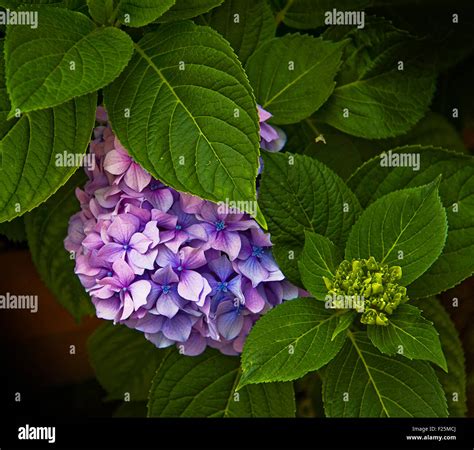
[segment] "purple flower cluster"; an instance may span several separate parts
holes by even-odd
[[[98,108],[97,119],[101,124],[94,131],[95,139],[91,142],[90,151],[97,158],[94,170],[86,170],[89,178],[83,190],[76,189],[82,210],[71,217],[65,247],[76,254],[75,271],[92,299],[98,317],[142,331],[148,340],[161,348],[177,344],[183,354],[198,355],[209,345],[226,354],[239,354],[252,326],[261,315],[284,300],[296,297],[300,292],[285,279],[271,255],[271,240],[250,216],[239,212],[222,210],[222,206],[171,189],[154,179],[134,161],[112,132],[104,108]],[[269,146],[282,136],[265,123],[261,137]]]

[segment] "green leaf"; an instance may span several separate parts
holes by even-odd
[[[346,133],[371,139],[392,137],[405,133],[423,117],[429,106],[435,87],[436,74],[419,62],[420,57],[416,41],[407,33],[397,29],[380,18],[366,24],[363,30],[356,29],[342,37],[351,39],[352,43],[345,47],[344,62],[337,79],[337,86],[329,100],[318,113],[317,118]],[[399,70],[399,61],[403,62],[403,70]],[[327,36],[330,40],[333,37],[330,32]]]
[[[430,296],[446,290],[456,285],[473,273],[472,254],[474,247],[474,157],[460,154],[433,147],[407,146],[402,148],[393,149],[391,153],[420,155],[420,170],[415,171],[410,167],[393,167],[389,169],[380,166],[380,157],[373,158],[357,170],[348,182],[361,202],[365,206],[382,196],[394,190],[422,185],[433,181],[442,173],[441,183],[439,190],[442,202],[446,210],[449,227],[446,244],[440,257],[427,271],[410,286],[408,291],[411,298]]]
[[[213,10],[203,17],[204,22],[220,33],[229,42],[243,65],[247,60],[262,43],[274,37],[276,30],[276,26],[272,12],[269,6],[265,1],[243,0],[226,0],[222,6]],[[235,16],[238,15],[238,22]]]
[[[335,5],[333,0],[272,0],[275,10],[278,11],[277,16],[278,23],[282,21],[287,26],[298,29],[308,29],[317,28],[325,25],[326,12],[332,12]],[[337,5],[337,11],[358,11],[371,4],[372,0],[338,0]]]
[[[284,124],[297,122],[309,116],[321,107],[331,94],[335,85],[334,78],[339,68],[343,48],[345,43],[333,43],[307,35],[293,34],[288,34],[282,37],[270,40],[261,45],[253,55],[247,60],[246,69],[251,85],[254,89],[258,103],[273,115],[271,122],[278,124]]]
[[[341,333],[347,330],[353,322],[357,314],[355,311],[348,311],[338,316],[339,317],[338,322],[336,327],[332,335],[331,340],[332,341]]]
[[[145,401],[137,401],[135,402],[124,402],[113,412],[113,417],[137,418],[145,418],[147,415],[147,406]]]
[[[79,203],[75,196],[75,189],[79,186],[84,184],[87,176],[80,170],[53,196],[47,202],[24,217],[26,231],[30,250],[33,261],[42,279],[60,304],[78,321],[83,315],[92,315],[93,309],[89,295],[85,291],[74,271],[75,264],[69,253],[65,250],[63,240],[67,235],[69,218],[80,209]]]
[[[348,179],[354,172],[354,167],[358,167],[364,162],[380,154],[381,151],[388,150],[408,144],[415,144],[439,146],[460,152],[467,152],[457,130],[441,115],[430,112],[417,123],[407,134],[394,138],[387,139],[369,140],[352,136],[320,122],[316,121],[314,117],[298,123],[283,127],[289,139],[284,147],[287,152],[301,153],[319,160],[344,179]]]
[[[153,344],[146,340],[143,333],[128,328],[122,325],[113,325],[109,323],[104,323],[90,337],[88,341],[88,351],[91,363],[95,371],[97,379],[108,393],[107,399],[124,399],[125,392],[130,394],[130,401],[147,400],[153,377],[166,352],[167,351],[156,348]]]
[[[331,338],[337,326],[339,314],[325,308],[324,304],[311,298],[300,298],[283,303],[262,316],[252,329],[246,341],[242,355],[242,366],[243,374],[238,387],[256,383],[279,381],[288,381],[300,378],[309,372],[314,371],[322,367],[335,357],[340,350],[346,338],[345,334],[339,334],[333,341]]]
[[[345,258],[349,260],[356,258],[368,258],[372,255],[378,262],[392,266],[400,266],[402,270],[401,284],[407,286],[423,274],[434,263],[441,253],[445,243],[447,231],[446,215],[438,194],[438,179],[430,184],[416,188],[410,188],[390,193],[377,200],[366,209],[352,229],[346,245]]]
[[[120,23],[132,27],[140,27],[149,24],[162,16],[175,5],[176,0],[162,0],[158,1],[154,0],[118,0],[117,11],[117,17]]]
[[[383,353],[390,355],[400,354],[410,359],[418,359],[430,361],[436,364],[447,372],[447,363],[440,344],[438,333],[432,323],[421,316],[421,311],[413,305],[404,304],[399,306],[393,314],[389,316],[389,324],[386,326],[367,326],[367,332],[368,336],[373,344]]]
[[[338,266],[342,260],[342,256],[336,246],[327,238],[318,234],[305,231],[305,243],[298,265],[304,287],[318,300],[324,300],[328,292],[328,290],[324,282],[323,276],[331,280],[334,276]]]
[[[5,44],[5,54],[7,87],[12,103],[11,118],[19,110],[23,113],[59,105],[75,97],[96,91],[114,80],[128,63],[133,51],[133,43],[130,37],[119,29],[109,27],[96,28],[93,22],[83,14],[60,8],[45,7],[39,10],[41,25],[35,29],[28,27],[8,26]]]
[[[236,388],[240,377],[239,358],[227,356],[211,349],[196,357],[188,357],[181,355],[177,352],[170,352],[160,366],[155,376],[150,393],[148,407],[148,415],[152,417],[294,417],[295,411],[294,391],[291,383],[276,383],[245,387],[237,393]]]
[[[26,234],[24,222],[22,217],[19,217],[9,222],[0,223],[0,235],[4,236],[9,240],[13,242],[22,242],[26,241]]]
[[[222,4],[224,0],[176,0],[175,5],[162,16],[158,20],[158,22],[170,22],[188,19],[192,18],[207,12],[216,7]]]
[[[28,5],[45,5],[54,7],[58,7],[67,8],[73,10],[79,10],[83,9],[84,0],[0,0],[0,6],[6,8],[13,9],[17,9],[23,6]]]
[[[259,203],[267,220],[274,245],[273,252],[278,264],[288,278],[296,284],[300,284],[297,261],[303,248],[305,230],[320,234],[328,238],[338,247],[343,246],[352,226],[360,212],[360,206],[356,198],[341,179],[325,166],[319,162],[306,156],[264,152],[264,166],[259,195]]]
[[[256,195],[255,179],[257,174],[259,142],[257,108],[244,72],[228,43],[215,30],[186,22],[161,26],[157,32],[147,34],[136,46],[136,51],[131,63],[117,80],[105,89],[105,101],[115,133],[132,155],[146,170],[169,186],[214,201],[255,201]]]
[[[100,24],[107,25],[112,17],[114,9],[114,0],[87,0],[88,9],[89,13],[93,20]]]
[[[439,333],[442,349],[446,357],[448,369],[448,373],[438,368],[434,369],[444,389],[446,395],[450,417],[464,417],[467,411],[466,398],[466,382],[465,359],[463,347],[459,338],[459,334],[450,318],[450,317],[438,299],[434,298],[428,298],[414,302],[416,306],[422,309],[423,315],[433,323]]]
[[[400,356],[394,357],[389,357],[382,354],[372,345],[364,332],[348,333],[349,338],[340,353],[328,366],[324,373],[323,394],[326,417],[447,417],[446,399],[433,369],[426,361],[411,361]]]
[[[77,167],[66,167],[55,164],[64,153],[83,154],[89,143],[95,116],[97,98],[95,93],[72,100],[60,106],[46,110],[32,112],[22,116],[19,120],[7,122],[4,135],[0,142],[0,154],[2,158],[2,165],[0,171],[0,222],[12,219],[33,209],[49,198],[61,186],[71,177]]]

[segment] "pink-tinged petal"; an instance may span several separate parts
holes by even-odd
[[[127,287],[131,284],[135,277],[135,275],[133,271],[127,263],[121,259],[119,259],[113,262],[113,270],[115,273],[122,286],[123,287]]]
[[[149,221],[146,225],[143,234],[147,237],[152,241],[151,248],[155,247],[160,241],[160,232],[156,221]]]
[[[89,276],[96,276],[101,270],[101,268],[91,265],[91,257],[83,255],[78,255],[76,259],[75,272],[77,274],[81,274]]]
[[[108,118],[107,113],[104,107],[102,106],[98,106],[96,112],[96,120],[99,122],[107,122]]]
[[[244,289],[245,307],[253,313],[258,313],[262,311],[265,305],[265,300],[259,293],[257,289],[247,284],[246,288]]]
[[[166,247],[168,247],[171,252],[176,253],[178,253],[179,249],[183,243],[187,241],[188,237],[188,235],[185,231],[179,230],[174,232],[174,237],[170,240],[167,242],[165,242]]]
[[[105,244],[98,233],[91,233],[82,241],[82,245],[89,250],[96,250],[100,248]]]
[[[188,340],[179,345],[181,348],[183,354],[189,356],[195,356],[199,355],[205,351],[207,345],[206,342],[206,338],[200,334],[196,332],[192,332]]]
[[[162,267],[165,267],[169,265],[172,267],[179,265],[180,261],[178,255],[170,250],[164,245],[159,245],[158,248],[158,254],[156,260],[157,264]]]
[[[160,332],[153,334],[145,333],[145,338],[151,342],[158,348],[166,348],[176,343],[175,342],[175,341],[168,339],[164,336],[162,332]]]
[[[238,336],[242,328],[244,321],[244,316],[235,311],[230,311],[221,315],[217,319],[217,326],[220,333],[224,338],[229,340],[233,339]]]
[[[162,317],[150,314],[146,314],[143,318],[139,319],[128,319],[126,325],[145,333],[158,333],[161,329],[165,319]]]
[[[183,230],[189,235],[189,239],[198,239],[204,241],[208,240],[208,234],[205,227],[201,224],[194,224],[184,229],[186,230]]]
[[[133,300],[131,296],[128,292],[126,292],[122,295],[123,307],[122,313],[120,319],[121,320],[125,320],[130,317],[134,310],[134,304]]]
[[[150,247],[153,242],[153,241],[144,234],[142,233],[137,233],[133,234],[129,242],[129,246],[134,249],[138,252],[142,254],[146,253],[147,251]]]
[[[204,305],[206,298],[212,291],[212,289],[208,281],[204,278],[203,279],[203,288],[199,296],[199,301],[198,299],[197,305],[200,306]]]
[[[148,190],[144,193],[146,200],[155,208],[165,213],[172,207],[174,201],[173,196],[170,190],[166,188],[162,189]]]
[[[139,192],[143,191],[144,188],[150,183],[151,179],[151,175],[144,170],[136,163],[132,162],[132,163],[125,174],[124,180],[127,185],[131,188]]]
[[[259,105],[257,105],[259,120],[259,122],[264,122],[271,118],[272,116],[272,114],[264,109]]]
[[[269,142],[263,140],[262,139],[260,144],[262,148],[270,152],[279,152],[285,145],[287,141],[287,137],[285,132],[280,128],[276,126],[272,126],[278,135],[278,138],[275,139]]]
[[[198,197],[189,194],[183,193],[180,196],[180,206],[183,211],[188,214],[195,214],[201,211],[202,206],[204,201]]]
[[[204,278],[197,272],[190,270],[183,270],[181,273],[180,281],[178,284],[178,291],[179,295],[185,299],[196,302],[200,302],[200,295],[203,289],[204,285]]]
[[[218,206],[211,203],[212,202],[207,202],[202,205],[202,206],[198,212],[197,211],[197,216],[202,220],[213,224],[215,221],[219,220],[219,216],[217,212],[217,210]]]
[[[251,280],[253,287],[256,287],[260,282],[268,280],[269,273],[260,263],[257,258],[253,257],[249,257],[246,261],[238,261],[237,264],[239,271],[244,275]]]
[[[160,285],[166,285],[174,283],[178,283],[179,279],[178,275],[174,272],[170,266],[165,267],[157,270],[151,277],[152,280],[156,283]]]
[[[91,291],[91,295],[100,299],[107,299],[115,295],[116,292],[118,292],[118,289],[113,286],[109,284],[104,284],[106,285],[102,285],[96,289],[92,289]],[[100,281],[103,282],[104,279]]]
[[[120,299],[116,295],[110,298],[104,299],[93,298],[92,300],[95,306],[96,312],[97,317],[101,319],[110,320],[116,320],[120,311],[121,305]]]
[[[162,294],[158,299],[156,305],[156,311],[160,314],[169,318],[173,318],[178,312],[180,308],[173,300],[169,294]]]
[[[120,175],[126,172],[132,163],[132,159],[128,154],[121,152],[117,150],[112,150],[106,154],[104,162],[104,169],[113,175]]]
[[[244,231],[250,229],[258,229],[258,225],[256,221],[252,220],[241,220],[237,221],[229,222],[226,227],[226,231]]]
[[[238,259],[243,260],[245,260],[252,256],[252,246],[249,240],[246,236],[242,235],[241,236],[241,248],[238,257]]]
[[[128,244],[133,234],[137,232],[140,226],[140,222],[138,218],[131,214],[119,214],[111,224],[108,229],[108,233],[116,242],[124,244]]]
[[[136,250],[132,249],[128,255],[128,261],[134,270],[135,273],[139,274],[143,274],[143,269],[152,270],[156,267],[154,264],[158,253],[158,249],[152,250],[145,254],[138,253]]]
[[[126,252],[121,244],[110,243],[103,246],[98,252],[98,256],[109,262],[113,262],[118,259],[124,259]]]
[[[129,289],[134,305],[134,311],[138,310],[138,308],[147,304],[147,297],[151,290],[151,285],[149,281],[143,280],[139,280],[130,285]]]
[[[187,340],[190,336],[192,327],[192,323],[190,319],[187,315],[183,314],[178,314],[172,319],[168,319],[164,324],[162,330],[163,334],[169,339],[174,340],[178,342],[183,342]]]
[[[174,215],[163,212],[156,209],[152,209],[151,212],[151,220],[156,222],[159,228],[171,229],[175,229],[177,222],[177,217]]]
[[[106,187],[95,190],[95,196],[99,205],[105,208],[114,208],[119,200],[121,192],[120,188],[117,186],[109,186],[111,187]]]
[[[236,232],[228,232],[224,231],[218,233],[216,238],[212,244],[213,248],[220,250],[228,254],[230,260],[232,261],[236,259],[239,254],[241,247],[241,239],[240,235]]]
[[[188,269],[195,269],[203,266],[207,263],[204,252],[200,249],[196,249],[189,247],[185,247],[180,253],[180,257],[182,260],[184,268],[185,267]]]

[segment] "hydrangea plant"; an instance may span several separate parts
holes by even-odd
[[[89,357],[108,399],[123,400],[144,409],[150,417],[294,417],[296,413],[295,388],[317,390],[326,417],[452,417],[466,414],[466,388],[462,347],[450,318],[436,297],[469,278],[474,270],[474,163],[449,120],[459,119],[459,108],[443,116],[435,98],[438,72],[454,67],[472,51],[472,39],[458,40],[470,22],[458,19],[462,12],[445,15],[446,41],[439,43],[439,33],[417,32],[390,10],[390,2],[341,2],[341,10],[356,9],[364,23],[339,23],[325,2],[300,0],[62,0],[31,2],[0,0],[0,6],[38,23],[6,24],[0,60],[1,108],[0,232],[15,240],[27,240],[37,270],[58,300],[77,320],[91,314],[104,321],[89,339]]]

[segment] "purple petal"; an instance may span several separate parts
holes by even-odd
[[[131,158],[128,154],[118,150],[112,150],[105,155],[104,165],[104,169],[110,173],[114,175],[120,175],[124,173],[128,169],[132,162]]]
[[[117,242],[123,244],[128,244],[133,234],[137,232],[140,226],[140,222],[138,218],[131,214],[119,214],[112,223],[107,230],[109,235]]]
[[[144,170],[136,163],[132,162],[129,167],[125,174],[124,180],[127,185],[131,188],[139,192],[140,192],[150,183],[151,179],[151,175]]]
[[[149,281],[143,280],[139,280],[141,281],[137,281],[130,285],[129,289],[134,305],[135,312],[139,307],[147,304],[147,297],[151,290],[151,285]]]
[[[145,333],[145,338],[151,342],[158,348],[165,348],[170,346],[174,344],[176,342],[175,341],[168,339],[164,336],[162,332],[160,332],[153,334]]]
[[[185,299],[196,302],[198,302],[201,300],[200,295],[203,290],[204,284],[204,278],[197,272],[190,270],[184,270],[181,272],[180,281],[178,284],[178,291],[179,295]]]
[[[114,243],[110,243],[103,246],[98,252],[98,256],[109,262],[113,262],[118,259],[124,259],[126,252],[121,244]]]
[[[223,255],[217,259],[210,261],[208,264],[211,270],[218,276],[219,280],[223,282],[227,280],[234,271],[230,262],[226,256]]]
[[[129,245],[138,252],[142,254],[146,253],[147,251],[150,247],[153,242],[153,241],[144,234],[142,233],[134,233],[129,242]]]
[[[233,310],[221,315],[217,319],[217,326],[220,333],[224,338],[229,340],[233,339],[238,336],[242,328],[244,321],[243,315],[238,313],[237,311]]]
[[[113,270],[117,276],[118,279],[123,287],[127,287],[131,284],[135,277],[135,275],[133,271],[130,267],[124,260],[118,259],[113,264]]]
[[[157,270],[151,277],[154,282],[160,285],[166,285],[174,283],[178,283],[179,279],[178,275],[174,272],[170,266],[165,267]]]
[[[102,319],[109,320],[115,320],[117,317],[121,307],[120,300],[117,296],[114,296],[106,299],[92,298],[94,304],[96,309],[96,313],[97,317]]]
[[[207,263],[205,255],[203,251],[199,249],[195,249],[190,247],[185,247],[180,253],[180,257],[182,260],[183,266],[189,269],[195,269],[203,266]]]
[[[173,318],[166,321],[162,327],[162,331],[166,338],[174,340],[180,342],[184,342],[189,338],[191,331],[192,326],[192,322],[188,316],[184,314],[178,314]]]
[[[230,231],[223,230],[217,234],[216,238],[212,244],[212,247],[218,250],[220,250],[228,254],[231,261],[235,260],[239,254],[241,247],[241,239],[239,233]]]
[[[259,262],[258,258],[254,257],[250,257],[245,261],[238,261],[237,266],[241,273],[251,280],[253,287],[256,287],[260,282],[268,280],[269,273]]]
[[[200,334],[196,332],[192,332],[189,338],[185,343],[179,344],[179,347],[182,348],[182,354],[189,356],[196,356],[204,352],[206,348],[206,338]]]

